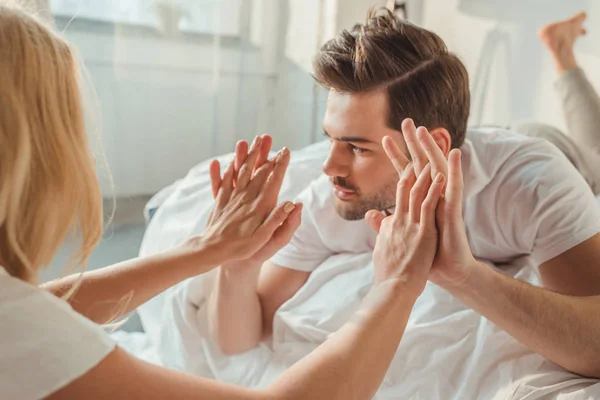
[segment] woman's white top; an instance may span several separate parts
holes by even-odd
[[[44,398],[78,378],[94,367],[115,348],[115,342],[105,333],[104,329],[73,310],[68,303],[41,289],[10,276],[4,268],[0,267],[0,398],[7,400],[16,399],[21,400]]]

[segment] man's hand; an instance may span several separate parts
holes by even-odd
[[[456,149],[451,151],[447,161],[441,150],[425,127],[416,128],[412,120],[408,119],[402,123],[403,134],[413,162],[415,173],[420,174],[426,167],[430,169],[432,177],[440,174],[448,176],[448,184],[444,191],[444,194],[437,209],[436,220],[439,233],[439,242],[436,255],[429,278],[433,283],[446,288],[461,285],[468,277],[472,268],[476,263],[469,246],[462,217],[463,182],[460,151]],[[391,140],[384,143],[384,148],[390,160],[397,160],[405,157],[395,143]],[[398,172],[402,173],[398,162],[393,162]]]
[[[261,200],[256,202],[258,206],[273,210],[277,203],[277,199],[286,168],[289,163],[289,150],[283,148],[274,160],[269,161],[268,157],[272,141],[270,136],[265,135],[256,138],[248,153],[248,143],[243,141],[237,142],[234,160],[222,178],[219,163],[215,160],[210,166],[211,187],[216,200],[225,182],[230,181],[234,192],[240,192],[249,184],[249,180],[253,180],[262,177],[258,174],[270,174],[267,178],[264,188],[267,189],[253,194]],[[258,265],[271,258],[279,249],[287,244],[300,223],[302,204],[287,203],[278,208],[279,217],[275,216],[277,227],[265,243],[258,247],[244,258],[224,264],[226,268],[234,267],[247,264]],[[291,212],[285,210],[286,205],[288,209],[294,207]],[[274,185],[276,190],[268,188]],[[285,166],[277,169],[277,165]]]

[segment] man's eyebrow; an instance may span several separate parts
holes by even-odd
[[[376,142],[367,139],[362,137],[355,137],[347,136],[332,138],[331,137],[326,130],[323,130],[325,136],[329,137],[331,139],[338,141],[345,142],[366,143],[376,144]]]

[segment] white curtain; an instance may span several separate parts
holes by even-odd
[[[48,0],[59,30],[64,30],[66,38],[78,48],[97,94],[101,110],[101,141],[106,152],[117,196],[151,194],[181,177],[195,164],[215,155],[231,151],[239,139],[251,140],[256,134],[271,133],[276,146],[301,147],[319,138],[318,126],[325,103],[323,92],[315,87],[306,64],[297,60],[312,58],[322,38],[315,35],[324,0]],[[101,183],[106,194],[110,194],[106,174],[100,171]],[[302,6],[302,20],[290,11]]]

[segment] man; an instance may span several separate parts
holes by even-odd
[[[350,33],[345,31],[323,46],[314,63],[315,78],[330,90],[323,126],[325,134],[331,141],[330,154],[323,167],[324,175],[311,184],[297,200],[303,203],[302,223],[298,217],[281,226],[278,237],[245,262],[221,266],[209,303],[211,332],[226,355],[248,351],[271,334],[275,311],[304,285],[313,270],[333,254],[372,252],[377,234],[364,222],[365,215],[371,208],[389,213],[394,207],[394,193],[400,172],[411,157],[417,174],[430,162],[434,173],[445,171],[446,158],[452,148],[462,148],[465,181],[463,215],[469,243],[452,234],[456,228],[442,225],[439,250],[429,279],[498,325],[531,349],[569,370],[584,375],[600,377],[599,309],[600,305],[600,212],[585,181],[558,150],[544,141],[518,136],[502,130],[466,131],[470,103],[467,72],[457,57],[451,54],[438,36],[387,14],[371,15],[366,25],[359,25]],[[503,263],[528,254],[538,267],[544,288],[537,288],[505,276],[474,259]],[[380,143],[385,135],[394,139],[390,163]],[[382,215],[370,212],[366,221],[376,230]]]

